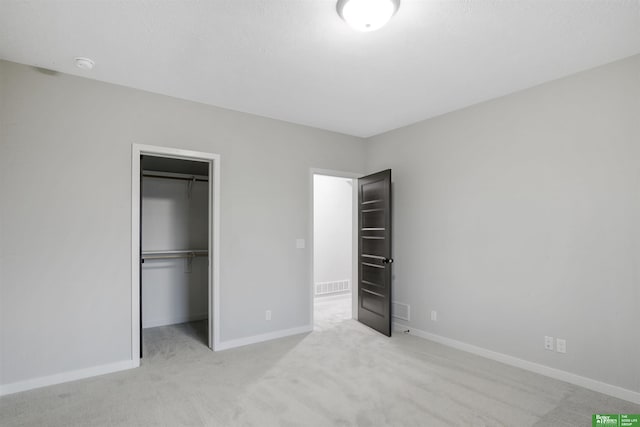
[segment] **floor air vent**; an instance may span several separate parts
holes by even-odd
[[[345,280],[324,282],[319,282],[315,283],[315,295],[324,295],[343,292],[351,290],[351,283],[349,279]]]
[[[410,321],[410,306],[407,304],[396,302],[392,302],[392,317],[406,321]]]

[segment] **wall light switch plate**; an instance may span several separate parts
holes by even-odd
[[[306,245],[305,239],[296,239],[296,248],[299,249],[303,249],[307,246]]]

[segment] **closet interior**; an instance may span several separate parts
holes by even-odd
[[[182,334],[189,334],[204,345],[208,345],[209,288],[209,163],[205,162],[143,155],[141,159],[141,274],[140,301],[141,323],[141,357],[143,348],[149,345],[148,337]],[[179,325],[179,327],[167,328],[168,325]]]

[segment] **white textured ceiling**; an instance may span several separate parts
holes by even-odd
[[[387,27],[372,33],[356,33],[337,16],[334,0],[210,0],[204,1],[133,0],[0,0],[0,58],[209,104],[358,136],[366,137],[632,55],[640,52],[640,0],[402,0],[399,10]],[[94,58],[96,68],[89,72],[76,68],[72,60],[78,55]]]

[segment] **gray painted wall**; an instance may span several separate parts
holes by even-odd
[[[640,294],[639,285],[640,245],[640,124],[640,55],[615,63],[374,137],[368,147],[368,171],[393,168],[394,184],[394,299],[411,304],[412,327],[640,392]],[[544,335],[567,339],[567,355],[543,350]],[[430,321],[430,310],[438,310],[438,322]]]
[[[221,341],[308,325],[311,288],[308,250],[296,249],[295,239],[310,237],[310,167],[359,172],[364,170],[364,141],[356,138],[61,74],[49,75],[16,63],[0,62],[1,126],[3,130],[0,146],[0,384],[8,383],[130,359],[131,287],[131,143],[152,144],[221,154]],[[272,309],[273,317],[269,323],[264,320],[265,309]]]
[[[364,172],[363,153],[368,157],[367,170],[394,169],[394,243],[395,299],[412,304],[412,327],[631,389],[640,392],[639,286],[640,249],[638,167],[640,132],[640,57],[635,57],[372,138],[367,146],[359,139],[65,75],[46,75],[28,67],[0,61],[0,380],[1,384],[129,359],[130,355],[130,166],[132,142],[214,152],[222,155],[221,308],[222,341],[305,325],[309,317],[308,251],[295,249],[295,238],[309,237],[309,167]],[[544,334],[567,339],[568,354],[547,352],[541,347]],[[439,311],[438,323],[428,320],[431,309]],[[265,309],[273,310],[273,321],[263,321]]]

